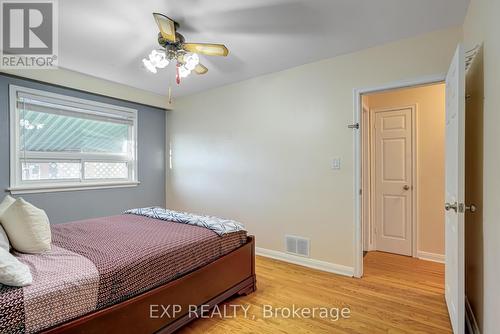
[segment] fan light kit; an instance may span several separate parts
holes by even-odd
[[[179,24],[166,16],[158,13],[153,13],[153,16],[159,28],[158,42],[162,49],[155,49],[149,54],[148,58],[144,58],[142,61],[145,68],[152,73],[157,73],[159,69],[163,69],[171,63],[176,63],[176,83],[180,84],[181,78],[185,78],[193,71],[197,74],[201,75],[207,73],[208,69],[200,63],[199,54],[211,56],[227,56],[229,52],[227,48],[221,44],[191,43],[185,43],[185,37],[177,32]]]

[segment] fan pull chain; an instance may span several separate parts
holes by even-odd
[[[168,102],[170,106],[172,103],[172,89],[171,85],[169,85],[168,92]]]
[[[177,85],[180,85],[181,81],[179,70],[180,64],[179,66],[179,62],[176,67],[176,81]]]

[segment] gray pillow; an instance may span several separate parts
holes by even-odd
[[[9,240],[5,231],[1,225],[0,226],[0,247],[8,252],[9,252],[10,248],[10,245]]]

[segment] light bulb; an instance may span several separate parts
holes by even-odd
[[[187,67],[185,68],[191,71],[191,70],[195,70],[193,69],[197,66],[196,65],[190,62],[188,63],[187,63],[183,66]]]
[[[165,52],[163,52],[156,50],[152,50],[151,54],[149,55],[149,59],[150,61],[155,67],[160,68],[165,68],[169,63],[169,62],[165,54]]]
[[[161,56],[161,52],[157,51],[159,50],[153,49],[150,54],[150,57],[154,58],[158,58],[156,57]]]
[[[157,60],[155,56],[156,55],[150,54],[148,58],[149,62],[155,67],[157,66]]]
[[[191,71],[192,70],[198,65],[199,61],[199,57],[197,54],[193,53],[189,53],[184,56],[185,65],[184,63],[184,65],[187,69]]]
[[[179,67],[179,76],[182,78],[186,78],[191,72],[191,70],[190,70],[183,65]]]
[[[151,61],[147,59],[143,59],[142,61],[146,69],[153,73],[157,73],[157,70],[155,66]]]
[[[157,66],[159,68],[166,68],[164,67],[168,66],[169,62],[167,58],[163,55],[157,63],[156,67]]]

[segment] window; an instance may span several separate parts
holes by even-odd
[[[82,188],[92,188],[130,186],[137,185],[137,149],[136,136],[137,110],[106,104],[10,85],[11,173],[11,186],[10,191],[14,193],[71,190]]]

